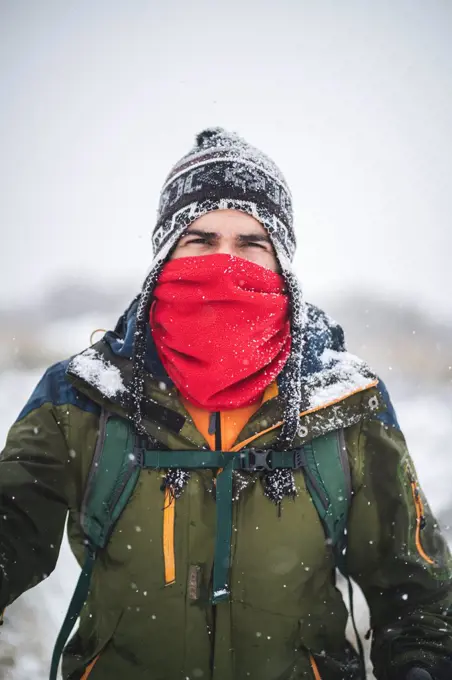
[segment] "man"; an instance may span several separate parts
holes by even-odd
[[[452,676],[452,565],[448,549],[424,498],[386,390],[364,362],[346,352],[342,330],[317,308],[305,303],[290,264],[295,249],[291,197],[285,179],[273,162],[234,134],[215,128],[199,134],[194,148],[172,170],[163,188],[153,240],[155,258],[142,290],[111,333],[83,353],[48,370],[10,432],[0,463],[0,537],[2,574],[0,604],[3,608],[54,570],[67,512],[70,543],[83,569],[53,661],[52,678],[62,646],[83,604],[79,627],[63,654],[64,679],[147,679],[278,680],[363,678],[362,663],[345,638],[347,611],[335,583],[335,567],[359,583],[370,606],[374,671],[378,680],[443,680]]]

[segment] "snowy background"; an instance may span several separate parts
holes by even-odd
[[[0,436],[2,440],[47,365],[89,345],[93,329],[111,327],[142,281],[151,260],[150,237],[159,189],[172,163],[189,149],[196,132],[208,125],[221,125],[237,131],[276,159],[293,189],[299,247],[295,265],[308,297],[344,324],[351,350],[367,359],[386,380],[411,449],[424,490],[447,535],[452,539],[451,457],[452,427],[452,313],[451,302],[452,113],[452,4],[444,0],[382,0],[378,3],[245,0],[213,3],[205,1],[87,0],[64,4],[58,0],[0,0],[0,231]],[[51,650],[77,576],[77,567],[64,541],[56,572],[9,608],[0,635],[0,678],[7,680],[44,680],[47,676]],[[361,628],[366,630],[365,609],[360,608]]]

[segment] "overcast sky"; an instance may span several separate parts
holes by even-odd
[[[354,285],[392,299],[412,299],[441,313],[452,310],[452,4],[451,0],[327,1],[297,0],[261,1],[107,0],[0,0],[0,294],[0,305],[40,294],[56,276],[74,275],[142,281],[152,258],[150,240],[160,187],[171,164],[191,147],[195,134],[205,126],[220,125],[235,130],[273,157],[286,175],[294,195],[298,240],[297,271],[311,300],[327,292],[341,293]]]

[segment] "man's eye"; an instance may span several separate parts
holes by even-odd
[[[265,245],[261,244],[263,243],[253,242],[248,242],[243,245],[248,246],[255,247],[266,250]]]
[[[186,241],[186,245],[199,243],[201,244],[205,244],[209,243],[208,239],[199,238],[195,238],[197,239],[194,239]]]

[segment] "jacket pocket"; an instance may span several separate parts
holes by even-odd
[[[89,677],[95,665],[100,657],[99,653],[91,662],[86,668],[80,680],[88,680]]]
[[[350,643],[346,641],[342,652],[333,654],[317,653],[308,648],[306,652],[308,656],[311,667],[311,674],[312,680],[363,680],[358,654]]]
[[[85,661],[85,666],[79,669],[78,673],[70,676],[70,680],[73,678],[79,678],[79,680],[88,680],[91,678],[91,674],[95,671],[96,666],[106,652],[113,636],[111,636],[104,644],[101,648],[96,651],[95,656],[88,661]]]
[[[426,552],[422,544],[422,532],[425,526],[426,519],[425,521],[424,505],[422,500],[421,493],[417,480],[409,466],[407,466],[407,474],[411,489],[411,493],[415,510],[415,543],[417,551],[424,561],[431,565],[435,564],[435,562]]]
[[[317,664],[314,658],[310,653],[309,655],[309,660],[310,662],[314,680],[322,680]]]
[[[81,626],[75,633],[67,645],[63,653],[62,677],[68,680],[88,680],[93,673],[97,664],[108,649],[110,643],[113,638],[123,614],[123,611],[113,614],[108,626],[101,634],[94,627],[89,630],[83,630]]]

